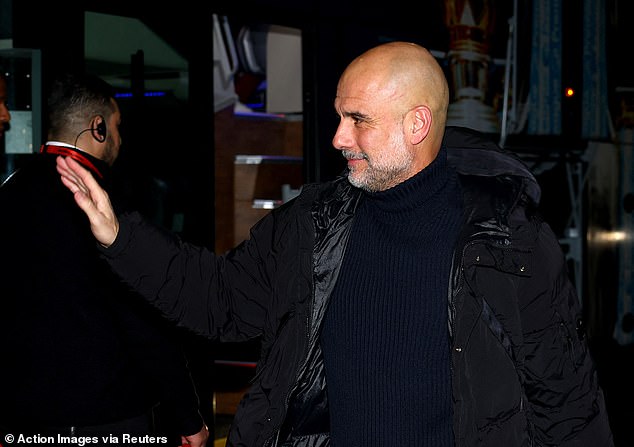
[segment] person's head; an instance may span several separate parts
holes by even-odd
[[[48,139],[62,142],[76,146],[86,152],[112,165],[118,156],[121,143],[119,129],[121,114],[112,89],[110,85],[98,77],[91,75],[66,74],[56,79],[53,83],[48,100],[49,124]]]
[[[382,191],[390,188],[417,174],[434,160],[440,149],[445,128],[449,98],[448,84],[442,69],[432,54],[424,48],[412,43],[402,42],[392,42],[374,47],[352,61],[344,71],[339,80],[334,107],[341,119],[333,139],[333,146],[341,151],[348,162],[348,178],[353,185],[368,191]]]
[[[4,130],[6,125],[10,122],[11,118],[7,103],[7,85],[6,80],[3,73],[0,72],[0,138],[2,138],[4,134]]]

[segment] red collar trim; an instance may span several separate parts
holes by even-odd
[[[88,168],[100,178],[103,179],[103,175],[98,169],[87,157],[83,155],[75,149],[68,147],[55,145],[51,145],[43,144],[40,149],[40,153],[47,153],[61,155],[65,156],[69,156],[84,166]]]

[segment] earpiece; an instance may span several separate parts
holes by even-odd
[[[78,133],[75,139],[74,146],[76,146],[79,138],[83,133],[90,131],[94,139],[99,142],[102,143],[106,141],[107,129],[104,117],[102,115],[98,115],[93,118],[93,120],[97,118],[100,120],[94,126],[83,130]]]
[[[97,116],[101,119],[100,120],[96,125],[94,129],[93,136],[96,140],[100,142],[104,142],[106,139],[107,134],[107,130],[105,120],[103,116],[99,115]]]

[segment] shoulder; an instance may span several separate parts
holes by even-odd
[[[465,205],[473,204],[480,206],[488,202],[496,212],[510,213],[519,208],[534,209],[538,206],[541,198],[541,189],[534,175],[523,161],[515,154],[501,148],[487,135],[472,129],[448,126],[446,130],[443,145],[447,152],[448,163],[455,170],[459,177],[465,198]]]
[[[7,206],[27,209],[29,213],[44,212],[44,210],[59,210],[59,206],[72,205],[71,209],[77,208],[69,191],[62,183],[61,179],[55,168],[55,160],[37,154],[35,157],[27,159],[16,168],[4,181],[0,187],[0,199]],[[50,215],[47,220],[54,217]]]
[[[447,152],[448,163],[460,174],[483,177],[515,177],[531,185],[531,194],[538,202],[540,190],[534,175],[518,155],[502,148],[488,135],[469,128],[448,126],[446,130],[443,142],[443,146]]]

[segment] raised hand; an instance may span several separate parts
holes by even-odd
[[[97,241],[106,247],[110,246],[116,238],[119,228],[119,223],[112,206],[107,192],[99,185],[90,172],[70,157],[58,156],[57,161],[57,170],[60,174],[62,183],[73,193],[75,201],[88,217],[91,230]]]

